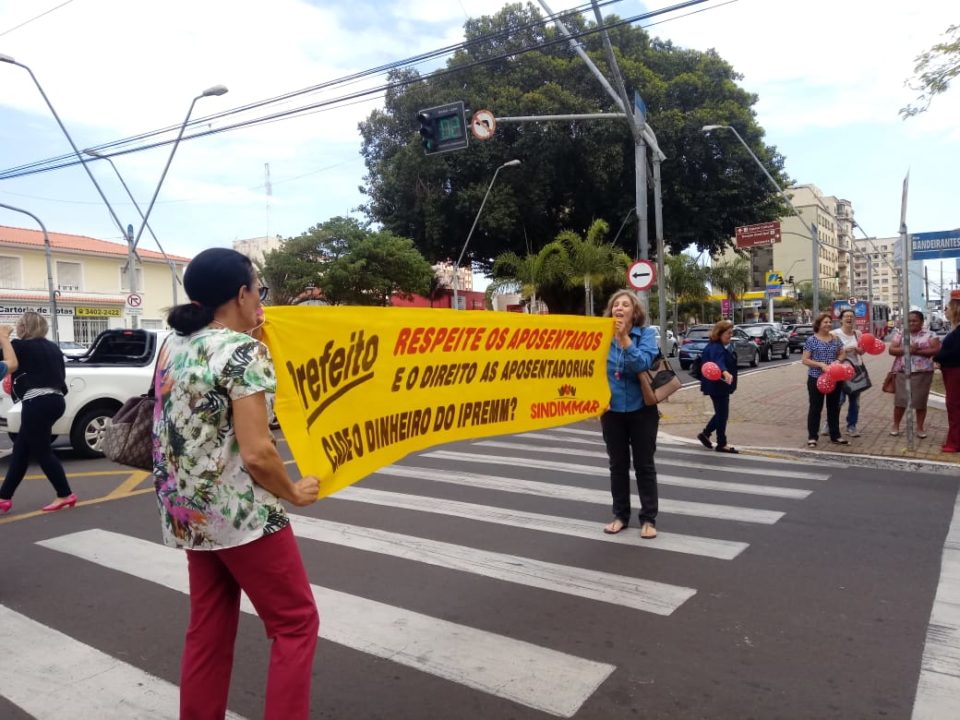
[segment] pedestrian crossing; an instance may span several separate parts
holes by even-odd
[[[532,593],[546,609],[562,598],[590,605],[671,622],[699,597],[694,563],[680,578],[643,577],[651,571],[641,558],[677,555],[695,563],[736,563],[750,548],[741,531],[776,533],[776,523],[803,505],[829,478],[829,472],[789,462],[743,456],[720,459],[716,466],[691,458],[691,449],[662,443],[657,454],[662,528],[656,541],[641,540],[635,527],[613,536],[599,531],[611,512],[606,457],[598,431],[579,428],[560,428],[494,440],[482,440],[426,452],[378,471],[366,481],[331,496],[318,517],[308,511],[290,514],[296,535],[309,551],[348,553],[358,569],[368,558],[400,565],[399,577],[420,577],[421,568],[450,575],[450,582],[436,588],[438,606],[459,582],[495,583],[513,593]],[[320,639],[406,667],[460,687],[556,717],[574,717],[618,668],[602,645],[569,650],[561,638],[534,631],[527,639],[479,627],[478,617],[464,612],[451,619],[432,607],[403,607],[324,584],[324,568],[308,568],[321,617]],[[33,718],[176,718],[176,685],[72,638],[0,604],[0,648],[24,647],[25,662],[0,664],[0,694]],[[39,548],[146,583],[159,602],[164,594],[189,592],[184,554],[155,542],[101,527],[56,535],[37,541]],[[439,540],[421,531],[441,516],[578,548],[550,559],[532,556],[525,543],[508,552],[480,547],[457,536]],[[403,532],[333,518],[343,509],[377,518],[387,508],[419,531]],[[57,682],[74,688],[69,709],[43,684]],[[697,501],[671,497],[672,492],[696,494]],[[539,499],[543,512],[523,509]],[[255,612],[244,597],[242,612]],[[713,501],[735,495],[736,503]],[[451,498],[458,493],[469,493],[468,500]],[[684,532],[687,517],[695,531]]]

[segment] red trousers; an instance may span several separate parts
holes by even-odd
[[[315,647],[318,639],[319,618],[315,602],[292,529],[288,527],[243,546],[213,551],[187,551],[190,592],[190,619],[181,666],[180,720],[223,720],[226,712],[235,641],[239,619],[241,589],[248,596],[265,626],[267,637],[272,640],[264,716],[265,720],[308,720],[310,713],[310,695]]]
[[[944,443],[944,447],[951,447],[956,450],[960,450],[960,368],[945,368],[941,368],[945,388],[945,399],[948,421],[948,432]]]

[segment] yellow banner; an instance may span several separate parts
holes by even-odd
[[[612,320],[586,317],[425,309],[314,307],[267,307],[263,336],[274,358],[278,384],[275,410],[300,471],[321,479],[319,497],[326,496],[413,452],[441,443],[557,426],[599,416],[610,403],[605,364],[612,332]]]

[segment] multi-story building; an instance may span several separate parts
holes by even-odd
[[[811,282],[813,277],[812,266],[813,248],[810,225],[816,223],[819,242],[818,253],[819,284],[821,288],[844,292],[850,287],[849,264],[845,257],[848,253],[837,249],[843,247],[849,251],[852,236],[853,214],[852,205],[849,201],[825,196],[815,185],[808,184],[790,187],[786,192],[803,220],[791,213],[781,218],[781,242],[766,247],[757,247],[747,250],[751,264],[752,288],[763,291],[767,272],[777,270],[786,277],[793,276],[796,284]],[[722,257],[729,260],[735,253],[730,248]]]
[[[38,312],[50,321],[50,279],[56,292],[58,339],[89,343],[102,331],[109,328],[132,327],[135,317],[144,329],[162,329],[165,325],[165,309],[173,305],[175,276],[180,277],[189,258],[162,254],[142,247],[136,250],[141,263],[136,267],[138,305],[134,308],[126,301],[131,294],[127,268],[128,245],[63,233],[48,233],[51,255],[49,281],[44,235],[36,230],[0,226],[0,324],[14,324],[20,315],[27,310]],[[177,303],[187,301],[181,285],[177,285]]]
[[[433,267],[435,274],[438,279],[444,286],[452,288],[453,284],[454,262],[446,261],[435,264]],[[458,286],[458,290],[473,290],[473,280],[472,263],[467,263],[469,264],[460,266],[457,270]]]
[[[267,252],[280,249],[283,245],[283,240],[278,236],[265,236],[260,237],[238,240],[233,241],[233,249],[245,255],[256,263],[262,263]]]
[[[870,298],[874,301],[896,306],[901,304],[901,289],[894,259],[895,247],[900,241],[899,237],[889,238],[857,239],[853,245],[862,252],[854,254],[853,263],[853,295],[860,299]],[[872,292],[868,294],[868,279],[872,279]],[[868,261],[870,266],[868,271]]]

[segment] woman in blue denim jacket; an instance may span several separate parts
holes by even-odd
[[[710,397],[714,408],[714,414],[704,429],[697,437],[706,448],[713,448],[710,437],[713,432],[717,433],[716,451],[737,454],[739,450],[727,444],[726,429],[729,416],[730,395],[736,390],[738,368],[735,354],[727,347],[732,340],[733,322],[722,320],[714,325],[709,336],[710,341],[704,349],[701,356],[702,363],[714,362],[722,372],[719,380],[710,380],[705,377],[701,379],[701,392]]]
[[[607,376],[611,391],[610,407],[600,419],[609,459],[614,520],[604,527],[605,534],[617,534],[629,525],[631,513],[630,482],[629,476],[631,456],[636,477],[641,508],[639,514],[642,539],[656,538],[656,520],[658,508],[657,478],[654,457],[659,421],[658,408],[644,405],[638,373],[650,368],[659,352],[656,333],[644,327],[645,313],[634,292],[622,290],[613,294],[603,315],[614,319],[614,332],[607,358]]]

